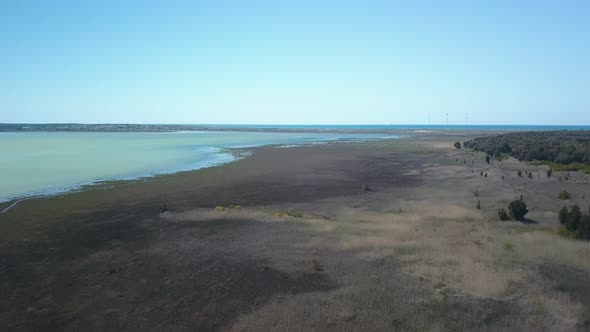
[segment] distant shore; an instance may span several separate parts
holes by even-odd
[[[259,132],[329,132],[352,133],[358,132],[373,133],[386,133],[411,131],[415,130],[472,131],[517,131],[540,130],[590,130],[590,125],[452,125],[411,124],[389,125],[254,125],[220,125],[198,124],[193,125],[179,124],[77,124],[73,123],[53,124],[18,124],[0,123],[0,132],[32,132],[39,131],[62,132],[163,132],[186,131],[236,131]]]

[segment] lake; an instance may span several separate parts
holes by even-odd
[[[322,133],[282,133],[226,131],[222,132],[209,131],[203,132],[129,133],[48,132],[0,133],[0,150],[2,154],[0,161],[0,201],[34,195],[44,195],[62,192],[99,181],[121,179],[129,179],[208,167],[233,161],[237,158],[227,149],[272,145],[287,146],[305,144],[315,144],[336,141],[347,141],[370,140],[396,137],[391,135],[377,134]]]

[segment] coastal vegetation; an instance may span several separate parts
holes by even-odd
[[[504,155],[509,155],[521,161],[525,161],[537,166],[540,165],[546,165],[555,171],[582,171],[590,174],[590,132],[585,130],[573,131],[561,130],[563,131],[546,131],[519,133],[511,133],[493,136],[480,137],[464,142],[463,146],[477,151],[484,152],[488,156],[500,157]],[[546,176],[551,177],[550,172]]]

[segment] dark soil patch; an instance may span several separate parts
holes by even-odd
[[[0,323],[9,330],[20,331],[149,331],[172,330],[178,331],[215,330],[225,327],[241,314],[245,314],[263,304],[275,294],[326,291],[338,287],[326,274],[309,272],[289,273],[274,269],[269,262],[252,258],[236,250],[236,243],[243,232],[259,231],[265,226],[255,222],[228,220],[170,223],[163,220],[149,220],[145,222],[117,218],[100,222],[101,217],[91,220],[81,220],[55,230],[50,234],[53,240],[45,242],[38,241],[2,252],[0,274],[3,280],[0,304]]]

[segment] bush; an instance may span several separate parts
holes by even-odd
[[[574,239],[576,238],[576,234],[569,231],[563,226],[561,226],[556,230],[553,232],[556,234],[567,238]]]
[[[570,193],[564,190],[560,192],[558,196],[559,199],[566,200],[571,199],[571,197],[572,197]]]
[[[461,149],[461,144],[460,142],[456,142],[455,141],[454,146],[457,150],[460,149]]]
[[[582,219],[582,214],[579,205],[574,205],[570,207],[564,206],[559,210],[558,216],[560,224],[564,226],[567,230],[574,233],[577,229],[581,219]]]
[[[567,206],[564,206],[559,210],[558,215],[559,224],[564,225],[567,223],[569,212],[569,210]]]
[[[500,208],[499,210],[498,208],[498,215],[501,221],[506,221],[510,220],[510,217],[504,208]]]
[[[527,204],[524,202],[520,200],[516,200],[509,203],[508,208],[509,214],[511,218],[519,221],[523,221],[525,216],[529,211],[527,208]]]
[[[317,259],[316,260],[315,258],[310,261],[310,266],[313,271],[319,272],[323,270],[320,263]]]
[[[564,205],[560,210],[558,214],[559,221],[562,226],[557,232],[557,234],[570,238],[575,238],[585,240],[590,240],[590,215],[583,215],[579,206],[578,205],[574,205],[570,207]]]
[[[584,215],[580,220],[576,230],[576,237],[580,239],[586,240],[590,240],[590,215]]]
[[[300,218],[304,217],[304,214],[301,212],[294,209],[287,209],[289,210],[284,210],[276,211],[272,214],[276,217],[280,217],[282,218],[289,217]]]

